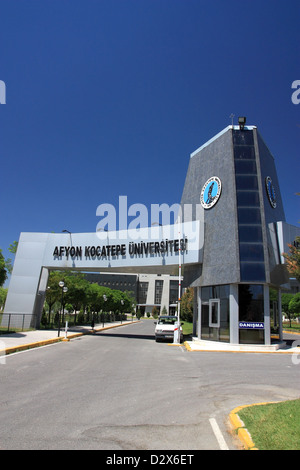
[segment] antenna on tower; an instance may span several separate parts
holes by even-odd
[[[235,114],[231,113],[231,115],[229,117],[231,118],[232,124],[232,128],[234,124],[233,125],[233,120],[235,116]]]

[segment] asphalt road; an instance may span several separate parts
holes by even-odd
[[[237,406],[252,403],[300,398],[300,365],[293,363],[290,355],[208,352],[188,352],[184,347],[154,342],[154,321],[146,320],[141,322],[90,336],[84,336],[70,341],[7,356],[4,364],[0,364],[0,449],[72,449],[135,450],[191,450],[238,449],[237,443],[228,431],[228,413]]]

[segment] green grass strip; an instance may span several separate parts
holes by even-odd
[[[248,430],[256,447],[260,450],[300,450],[300,399],[285,402],[247,407],[239,411],[238,414]]]

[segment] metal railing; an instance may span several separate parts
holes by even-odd
[[[34,328],[36,318],[36,315],[27,314],[11,313],[0,313],[0,327],[2,332],[10,332],[13,328],[13,330],[24,331],[24,329]],[[28,324],[26,324],[25,320],[28,320]]]
[[[10,313],[0,313],[0,329],[2,333],[18,330],[18,331],[22,331],[36,328],[36,319],[37,315],[28,314]],[[89,315],[85,315],[75,321],[75,317],[73,316],[74,323],[70,320],[69,316],[60,317],[60,321],[62,326],[67,318],[70,326],[79,326],[91,324],[93,322],[94,324],[99,323],[107,323],[126,320],[126,315],[119,313],[114,314],[104,313],[96,313]],[[47,326],[41,324],[37,329],[51,328],[55,328],[59,322],[53,319]]]

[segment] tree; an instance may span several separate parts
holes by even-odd
[[[289,303],[293,297],[293,294],[289,293],[282,293],[281,296],[282,311],[287,314],[289,309]]]
[[[80,309],[86,305],[87,301],[87,297],[88,289],[90,285],[88,281],[84,277],[81,273],[74,273],[67,276],[66,281],[68,289],[66,296],[67,301],[75,313],[75,324],[76,322],[76,317],[77,313]]]
[[[152,317],[156,319],[157,318],[159,313],[159,310],[155,305],[152,309]]]
[[[89,309],[94,313],[98,313],[99,311],[103,309],[104,300],[102,291],[101,286],[100,286],[96,283],[88,284],[86,296],[87,301],[86,304],[88,308]]]
[[[295,294],[291,300],[290,299],[289,306],[289,310],[294,314],[299,314],[300,312],[300,292],[296,294]]]
[[[0,249],[0,288],[4,284],[8,277],[8,273],[11,274],[13,265],[12,264],[12,260],[9,258],[5,259],[2,253],[2,249]],[[9,251],[14,254],[15,254],[17,250],[18,243],[19,242],[15,241],[9,247]]]
[[[295,241],[294,245],[289,244],[289,254],[285,253],[283,253],[284,258],[286,259],[287,267],[288,270],[291,275],[296,278],[299,283],[300,281],[300,237],[298,236]]]
[[[63,296],[64,306],[75,311],[75,324],[76,322],[76,312],[80,310],[88,312],[87,318],[89,319],[89,313],[93,314],[101,312],[132,312],[132,306],[135,302],[129,292],[124,292],[108,288],[95,283],[90,283],[85,279],[83,274],[74,272],[69,274],[65,272],[57,271],[52,271],[49,276],[48,285],[46,293],[46,299],[49,309],[49,324],[50,322],[50,313],[52,308],[57,301],[61,307],[62,293],[58,283],[63,280],[68,290]],[[83,312],[80,316],[80,322],[87,322]]]
[[[0,286],[3,286],[7,278],[7,270],[5,260],[2,254],[2,250],[0,248]]]
[[[160,314],[160,315],[164,316],[169,314],[168,313],[166,306],[164,306]]]
[[[292,312],[289,309],[289,304],[293,297],[293,294],[287,293],[282,293],[281,298],[282,308],[282,312],[284,312],[287,316],[290,322],[290,328],[291,326],[291,316]]]
[[[8,289],[1,287],[0,288],[0,311],[3,310],[5,303]]]
[[[10,275],[12,273],[13,267],[13,263],[11,258],[7,258],[5,262],[6,264],[6,268]],[[16,241],[14,241],[11,245],[10,243],[8,250],[14,255],[16,254],[18,246],[18,242]]]
[[[141,310],[139,309],[137,309],[136,316],[139,321],[142,315]]]
[[[49,310],[48,313],[48,323],[50,323],[50,319],[51,311],[55,303],[61,301],[61,289],[58,284],[59,284],[59,282],[63,280],[64,275],[65,274],[59,271],[51,271],[49,275],[48,284],[45,299],[48,305]]]
[[[127,311],[131,311],[131,303],[130,299],[125,292],[118,290],[112,290],[112,294],[113,306],[112,310],[115,312],[119,312],[121,314]]]
[[[181,303],[181,319],[188,322],[193,322],[193,309],[194,289],[192,288],[187,288],[182,296]]]

